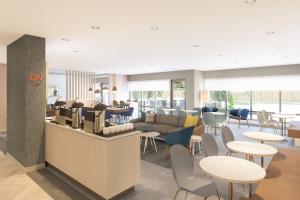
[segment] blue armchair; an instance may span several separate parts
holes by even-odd
[[[163,155],[164,161],[168,155],[169,147],[176,144],[180,144],[184,146],[190,145],[189,144],[190,140],[193,133],[194,127],[192,127],[194,126],[182,129],[180,129],[180,130],[168,133],[165,139],[166,147],[165,145],[164,156]]]
[[[235,119],[239,121],[239,126],[240,128],[240,124],[241,120],[246,120],[247,122],[248,127],[249,127],[248,118],[249,113],[249,109],[232,109],[231,111],[230,109],[230,114],[229,119],[232,118],[230,119]],[[228,123],[229,125],[229,120]]]

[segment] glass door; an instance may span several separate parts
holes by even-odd
[[[171,106],[172,108],[176,108],[185,109],[186,107],[186,81],[181,79],[179,80],[171,80]]]

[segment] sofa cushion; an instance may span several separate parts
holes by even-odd
[[[134,127],[136,130],[143,131],[147,131],[145,132],[150,131],[154,131],[154,130],[151,123],[141,122],[136,122],[138,123],[134,123]]]
[[[146,122],[151,123],[155,122],[155,113],[146,113],[145,123]]]
[[[198,122],[198,116],[196,116],[188,115],[186,118],[186,120],[184,126],[186,128],[193,126],[196,126]]]
[[[179,118],[178,116],[172,115],[157,114],[156,117],[156,123],[160,124],[164,124],[173,126],[177,126],[175,127],[179,126],[178,124]]]
[[[177,130],[178,127],[170,125],[164,124],[151,124],[151,126],[153,129],[153,131],[158,132],[161,134],[166,134],[175,130]]]
[[[185,122],[186,118],[186,116],[179,116],[178,119],[179,117],[178,124],[179,127],[184,127]]]

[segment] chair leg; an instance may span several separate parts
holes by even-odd
[[[249,125],[248,120],[247,118],[247,123],[249,129]]]
[[[238,126],[240,129],[241,120],[239,117],[238,122]]]
[[[165,147],[163,158],[163,160],[166,160],[168,154],[169,146],[167,144]]]
[[[217,196],[218,196],[218,200],[220,200],[220,196],[218,190],[216,190]],[[207,197],[206,196],[206,198],[207,198]]]
[[[186,200],[188,193],[189,192],[186,192],[185,199]]]
[[[176,198],[180,190],[179,188],[176,192],[175,196],[174,196],[173,200],[176,200]]]

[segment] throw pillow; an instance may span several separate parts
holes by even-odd
[[[153,123],[155,120],[155,113],[146,113],[145,123],[146,122]]]
[[[198,116],[187,115],[184,125],[185,128],[193,126],[196,126],[198,122]]]

